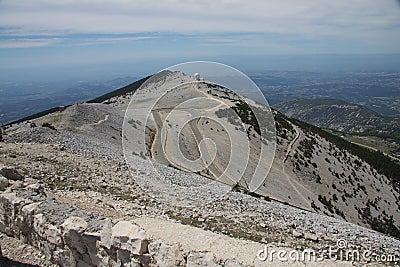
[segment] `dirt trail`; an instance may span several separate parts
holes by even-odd
[[[291,152],[292,154],[294,147],[293,149],[294,144],[295,144],[300,136],[300,133],[296,127],[292,124],[292,125],[294,128],[296,132],[296,135],[294,139],[289,143],[288,148],[285,155],[283,162],[284,164],[288,158],[290,154]]]
[[[98,121],[91,125],[97,125],[101,124],[105,122],[109,119],[109,114],[106,114],[104,118],[104,119]]]
[[[309,192],[310,191],[297,181],[293,179],[287,174],[285,166],[285,163],[292,152],[293,152],[295,143],[297,142],[300,136],[300,133],[296,126],[292,125],[296,132],[296,135],[294,139],[289,143],[288,148],[285,155],[282,166],[282,172],[285,177],[294,190],[300,197],[309,208],[309,210],[312,210],[310,203],[310,202],[298,188],[300,187]]]

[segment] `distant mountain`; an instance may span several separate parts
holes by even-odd
[[[57,89],[57,87],[62,87],[62,85],[54,85],[50,84],[37,86],[33,85],[28,85],[16,84],[10,85],[4,84],[0,84],[0,92],[4,97],[0,98],[0,125],[8,123],[47,109],[59,106],[64,106],[89,100],[97,97],[137,80],[137,78],[129,77],[125,77],[121,78],[117,78],[109,81],[99,82],[94,82],[82,81],[73,86],[62,89]]]
[[[376,112],[357,104],[352,104],[342,100],[332,99],[301,99],[277,104],[273,106],[286,115],[293,118],[309,123],[318,127],[327,128],[348,133],[371,133],[389,134],[391,135],[399,132],[400,118],[396,117],[386,117],[381,115]]]

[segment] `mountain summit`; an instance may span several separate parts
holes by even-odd
[[[0,231],[9,235],[0,237],[3,243],[15,244],[21,240],[39,255],[44,254],[47,261],[36,263],[45,266],[54,263],[63,266],[89,265],[178,266],[263,266],[257,254],[266,244],[277,250],[289,251],[306,247],[319,252],[344,240],[351,246],[371,249],[374,253],[396,255],[400,249],[400,231],[399,166],[383,155],[356,146],[319,128],[287,117],[275,110],[270,110],[274,120],[256,121],[257,113],[268,108],[226,88],[180,72],[166,71],[141,81],[139,86],[112,92],[96,100],[74,105],[40,116],[35,116],[6,128],[0,145],[1,159]],[[326,259],[322,265],[341,266],[352,263],[345,260]],[[12,257],[14,252],[2,245],[3,253]],[[35,258],[27,256],[31,263],[35,263]],[[171,88],[179,80],[182,85]],[[263,145],[268,153],[263,154]]]

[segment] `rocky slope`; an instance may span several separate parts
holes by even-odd
[[[400,206],[398,177],[396,171],[400,167],[386,158],[380,159],[373,152],[353,150],[350,144],[339,143],[327,133],[323,134],[299,122],[291,120],[274,111],[277,131],[277,143],[275,156],[270,172],[255,191],[256,194],[301,208],[344,219],[351,222],[370,227],[399,237]],[[254,163],[261,156],[256,137],[261,135],[254,128],[255,119],[251,109],[257,110],[256,102],[248,104],[237,100],[237,96],[228,93],[218,86],[212,87],[202,83],[196,83],[196,88],[186,87],[176,88],[164,96],[165,84],[173,84],[174,80],[191,79],[180,73],[172,73],[158,79],[155,87],[154,81],[135,95],[136,99],[128,108],[134,114],[134,118],[128,118],[128,121],[143,117],[141,112],[148,113],[145,107],[154,107],[152,113],[154,119],[148,117],[150,133],[155,133],[154,141],[151,137],[142,148],[137,145],[140,141],[131,137],[140,137],[145,130],[137,123],[124,125],[130,131],[126,141],[135,145],[125,150],[138,155],[147,154],[161,164],[197,174],[197,164],[186,168],[184,158],[176,157],[182,149],[188,158],[195,158],[199,156],[195,148],[201,145],[199,141],[200,137],[213,139],[217,144],[216,160],[199,174],[226,183],[232,187],[236,184],[220,175],[220,169],[226,168],[234,173],[239,172],[240,161],[247,163],[246,169],[243,175],[244,179],[236,180],[240,189],[251,191],[251,178],[256,169]],[[178,131],[174,127],[183,124],[178,121],[174,121],[174,117],[179,119],[196,109],[207,109],[206,119],[201,119],[193,126],[196,130],[183,128],[181,132],[186,136],[178,144],[169,145]],[[165,138],[166,153],[164,157],[157,133],[162,131],[161,125],[168,123]],[[180,103],[195,97],[196,105],[190,102],[189,107],[180,106],[177,112],[173,101]],[[247,137],[250,141],[250,161],[243,161],[247,156],[243,144],[247,144]],[[238,127],[240,118],[244,122],[242,131],[229,130],[229,126]],[[266,155],[261,160],[266,167],[271,157],[267,147]],[[156,95],[161,95],[169,101],[160,100],[153,106],[151,103]],[[233,109],[243,116],[237,117],[227,114],[226,109]],[[217,117],[228,120],[223,128],[216,123]],[[176,175],[171,175],[171,182],[181,184]],[[235,167],[230,170],[225,159],[229,159]],[[231,152],[231,142],[240,150]],[[234,135],[233,132],[242,132],[246,136]],[[224,130],[229,133],[229,138],[224,138]],[[178,198],[187,192],[179,191]],[[212,103],[219,99],[218,105]],[[199,193],[202,200],[206,197]],[[235,162],[235,154],[239,160]],[[190,178],[184,177],[185,182]]]
[[[274,112],[277,131],[277,148],[271,171],[264,183],[254,194],[247,194],[245,183],[206,205],[192,207],[176,206],[138,185],[138,181],[154,179],[153,169],[148,166],[145,154],[134,154],[129,158],[135,163],[134,168],[125,164],[122,148],[122,124],[129,97],[115,96],[102,103],[86,103],[72,106],[62,111],[9,127],[4,133],[4,142],[0,144],[1,163],[21,174],[16,181],[7,174],[3,181],[0,210],[0,230],[33,246],[44,252],[47,259],[59,265],[68,266],[83,262],[90,265],[120,264],[125,261],[140,265],[165,266],[181,265],[186,266],[265,266],[265,262],[257,261],[257,252],[267,243],[273,248],[285,250],[311,248],[317,250],[327,249],[341,239],[346,240],[351,248],[370,249],[376,253],[398,254],[400,243],[397,239],[369,229],[371,228],[396,236],[399,228],[399,189],[396,177],[376,166],[357,151],[348,149],[312,128]],[[160,168],[171,177],[198,182],[203,176],[160,164]],[[140,242],[121,242],[117,235],[118,225],[130,225],[122,230],[130,232],[129,227],[140,233]],[[193,79],[180,73],[168,73],[163,79],[155,81],[149,88],[155,90],[171,79]],[[321,262],[296,262],[309,266],[344,265],[350,262],[328,261]],[[32,217],[44,217],[44,223],[37,230],[32,226]],[[49,247],[48,229],[55,229],[57,240]],[[22,261],[8,250],[3,248],[2,253],[16,261]],[[27,204],[36,207],[28,215],[25,211]],[[207,192],[199,191],[198,198],[208,198]],[[14,224],[13,219],[28,223]],[[86,242],[88,235],[95,237]],[[111,241],[105,238],[111,234]]]

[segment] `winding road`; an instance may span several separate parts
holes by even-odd
[[[283,162],[284,163],[286,162],[291,152],[292,154],[293,150],[293,147],[295,143],[296,143],[300,136],[300,133],[296,127],[292,124],[292,126],[296,132],[296,135],[294,139],[293,137],[293,140],[289,143],[288,148],[285,155]]]
[[[164,151],[163,147],[166,147],[166,144],[162,145],[161,135],[161,131],[163,124],[163,122],[161,118],[158,110],[153,110],[152,112],[157,128],[156,134],[152,146],[152,155],[155,160],[165,165],[169,165],[172,164],[183,169],[186,169],[177,162],[170,162],[165,154],[170,151]],[[191,120],[188,124],[192,133],[195,143],[199,153],[201,156],[201,152],[199,148],[200,141],[204,138],[199,129],[198,125],[199,119],[195,120]],[[214,177],[218,179],[223,172],[215,164],[215,159],[207,168]],[[211,154],[207,154],[207,158],[211,158]],[[163,108],[164,111],[169,109]],[[168,138],[168,133],[165,137]],[[210,150],[206,149],[207,153]]]
[[[193,120],[189,123],[190,127],[196,142],[198,148],[203,137],[199,130],[198,125],[200,120],[199,118],[196,122]],[[222,175],[223,171],[222,171],[216,166],[215,162],[217,159],[215,158],[208,166],[207,168],[217,180],[218,180],[221,175]],[[209,158],[212,156],[208,155],[207,154],[207,158]],[[208,151],[210,150],[206,149],[207,152],[210,152]],[[200,148],[199,151],[200,153]]]

